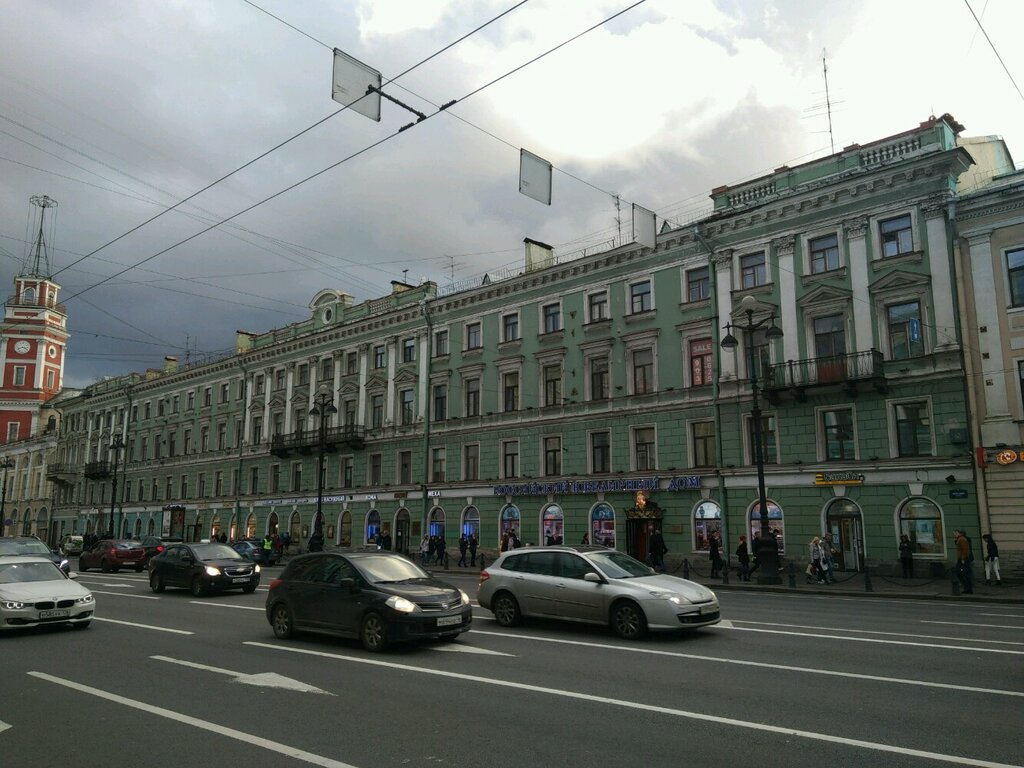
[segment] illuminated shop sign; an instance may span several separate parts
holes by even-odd
[[[816,473],[814,481],[814,485],[839,485],[862,484],[865,480],[865,474],[848,471],[846,472],[832,472]]]
[[[546,495],[587,494],[618,492],[648,492],[658,490],[661,483],[661,478],[626,478],[547,482],[538,482],[498,485],[492,486],[494,496],[523,496]],[[674,491],[700,489],[700,476],[680,476],[669,479],[667,490]]]

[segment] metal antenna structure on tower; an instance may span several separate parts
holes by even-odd
[[[831,101],[829,93],[827,59],[826,60],[827,51],[823,49],[822,59],[825,87],[826,103],[828,119],[828,128],[830,140],[831,154],[835,155],[831,113]]]
[[[30,254],[32,261],[31,275],[39,277],[49,277],[51,273],[51,267],[45,239],[44,229],[45,213],[47,208],[56,208],[59,202],[44,195],[30,197],[30,203],[40,208],[40,215],[38,233]]]

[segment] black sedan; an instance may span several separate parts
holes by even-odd
[[[254,592],[260,582],[260,566],[246,559],[226,544],[214,543],[194,543],[190,544],[171,544],[149,561],[150,585],[153,592],[161,593],[168,586],[190,589],[193,595],[199,597],[211,592],[235,589],[248,593]]]
[[[433,577],[417,565],[399,554],[380,551],[305,554],[291,559],[280,577],[270,583],[265,612],[276,636],[284,640],[299,630],[360,639],[366,650],[379,651],[390,643],[425,638],[454,638],[471,627],[472,615],[469,597],[464,591]]]

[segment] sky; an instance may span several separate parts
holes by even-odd
[[[309,300],[325,287],[348,292],[356,303],[390,294],[392,281],[434,280],[443,291],[522,269],[525,237],[551,244],[560,257],[631,241],[630,205],[655,210],[658,223],[684,224],[710,210],[710,190],[907,130],[934,115],[951,113],[971,135],[1002,135],[1019,167],[1024,161],[1024,53],[1018,41],[1024,13],[1020,0],[646,0],[482,0],[0,0],[0,280],[10,288],[25,267],[39,211],[29,197],[47,195],[59,204],[48,213],[50,272],[61,287],[71,333],[65,375],[68,388],[162,364],[167,355],[192,363],[231,353],[237,330],[264,332],[309,318]],[[385,93],[427,118],[385,99],[378,123],[330,99],[334,47],[382,73]],[[555,167],[550,207],[518,192],[520,147],[542,157]],[[140,225],[241,167],[239,171],[144,226]],[[828,71],[829,131],[823,59]]]

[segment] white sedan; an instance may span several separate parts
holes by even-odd
[[[59,624],[71,625],[77,628],[86,628],[92,619],[95,607],[95,601],[90,591],[74,581],[74,577],[66,575],[49,559],[44,557],[0,556],[0,630],[5,630]]]

